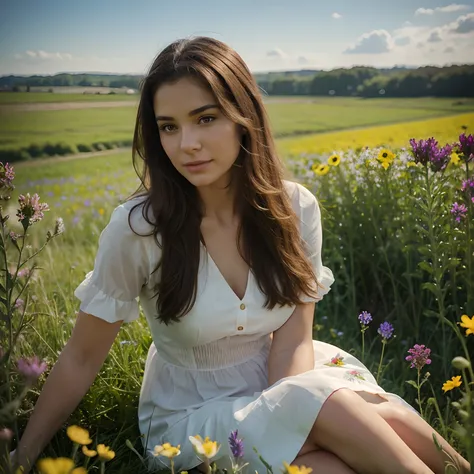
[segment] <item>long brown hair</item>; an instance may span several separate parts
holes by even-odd
[[[271,310],[276,305],[291,305],[299,303],[301,294],[313,295],[313,284],[316,278],[304,251],[299,234],[299,224],[283,185],[283,166],[277,155],[268,119],[257,84],[243,60],[232,48],[214,38],[199,37],[179,40],[169,45],[157,56],[142,83],[133,142],[133,164],[142,184],[133,196],[146,196],[142,212],[144,217],[154,228],[153,233],[156,243],[162,248],[162,257],[155,270],[162,272],[156,286],[158,319],[167,324],[177,321],[191,309],[195,302],[200,253],[202,211],[196,188],[175,169],[162,147],[153,107],[154,94],[161,85],[191,76],[207,85],[216,98],[223,113],[231,120],[247,130],[242,139],[241,151],[234,167],[233,185],[237,186],[241,216],[238,241],[239,251],[254,273],[260,289],[266,296],[265,306]],[[151,205],[153,222],[148,218]]]

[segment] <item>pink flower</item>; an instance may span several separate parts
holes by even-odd
[[[44,216],[44,212],[49,211],[49,207],[48,204],[39,202],[40,198],[38,194],[35,193],[31,198],[28,192],[26,196],[20,195],[18,199],[20,207],[16,214],[20,222],[25,221],[23,220],[28,219],[29,226],[36,222],[39,222]]]
[[[429,359],[431,350],[424,345],[415,344],[412,348],[408,350],[409,356],[405,357],[407,361],[411,362],[410,368],[415,368],[420,370],[426,365],[431,364],[431,359]]]
[[[11,165],[7,164],[9,163],[4,164],[0,161],[0,188],[4,189],[5,188],[8,190],[12,190],[14,189],[14,185],[12,183],[14,179],[15,175],[14,171]]]
[[[27,359],[23,358],[19,360],[17,364],[19,372],[29,381],[32,382],[36,381],[43,372],[47,369],[47,364],[43,361],[41,363],[37,356],[35,356]]]
[[[455,219],[458,223],[463,219],[465,218],[468,210],[466,206],[463,204],[459,205],[456,201],[452,207],[450,212],[454,215]]]

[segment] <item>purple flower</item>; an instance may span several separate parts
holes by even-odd
[[[452,207],[450,212],[452,213],[455,218],[455,219],[458,223],[465,217],[468,210],[466,206],[464,204],[460,204],[460,205],[456,202],[455,202]]]
[[[8,190],[12,190],[15,188],[13,184],[12,183],[14,179],[15,175],[14,171],[12,166],[8,164],[9,163],[4,164],[0,161],[0,188],[5,188]]]
[[[30,225],[41,220],[44,216],[44,212],[49,210],[48,204],[39,202],[40,198],[38,194],[35,193],[34,195],[30,197],[29,193],[25,195],[20,195],[18,199],[20,207],[16,214],[20,222],[28,220],[29,224]]]
[[[411,362],[410,368],[415,368],[420,370],[426,365],[431,364],[431,359],[429,359],[431,350],[424,345],[415,344],[412,348],[408,350],[409,355],[406,357],[406,361]]]
[[[236,431],[232,431],[228,439],[230,448],[234,459],[239,459],[243,457],[244,453],[244,447],[242,439],[238,439],[238,430],[234,430]]]
[[[425,166],[431,164],[432,171],[441,171],[445,169],[449,162],[452,151],[452,145],[447,145],[441,148],[438,147],[438,141],[432,137],[425,140],[422,139],[417,142],[414,138],[409,140],[412,148],[412,153],[415,159],[415,163],[420,163]]]
[[[378,329],[378,333],[382,336],[383,339],[387,340],[391,338],[393,334],[394,330],[393,326],[388,322],[383,322]]]
[[[468,162],[474,159],[474,135],[468,135],[468,136],[464,133],[459,136],[459,144],[457,144],[459,151],[463,155],[466,162]]]
[[[366,311],[364,311],[360,314],[359,314],[358,318],[360,322],[363,326],[367,326],[372,320],[373,319],[370,313]]]
[[[37,356],[27,359],[20,359],[17,364],[19,372],[29,381],[32,382],[36,381],[43,372],[47,369],[47,365],[44,361],[40,362]]]

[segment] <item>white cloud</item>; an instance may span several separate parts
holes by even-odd
[[[336,12],[333,12],[335,13],[331,13],[333,14],[331,15],[333,19],[338,19],[342,18],[342,15]]]
[[[58,53],[60,52],[52,53],[41,50],[35,51],[31,50],[27,50],[24,54],[25,55],[17,54],[14,55],[15,59],[24,59],[33,58],[43,60],[59,59],[60,60],[72,60],[72,55],[68,53]]]
[[[287,55],[285,52],[278,48],[275,48],[275,49],[267,51],[266,55],[270,57],[280,58],[284,58],[288,56]]]
[[[377,54],[389,52],[393,48],[394,44],[392,36],[385,30],[375,30],[359,37],[355,44],[351,46],[344,51],[344,54]]]
[[[405,46],[411,43],[411,38],[407,36],[400,36],[402,37],[395,38],[394,41],[397,46]]]
[[[449,25],[449,30],[454,33],[462,34],[466,34],[474,31],[474,13],[470,13],[460,17],[454,22]]]
[[[308,65],[310,63],[309,59],[305,56],[299,56],[297,60],[298,64],[301,65]]]
[[[437,7],[433,9],[419,8],[415,11],[415,15],[432,15],[435,13],[449,13],[468,10],[471,8],[469,5],[461,4],[452,4],[445,6],[441,7]]]
[[[453,47],[448,47],[442,52],[447,53],[454,53],[455,51]]]
[[[441,42],[442,40],[440,33],[438,30],[434,30],[430,35],[427,40],[427,42],[432,43]]]

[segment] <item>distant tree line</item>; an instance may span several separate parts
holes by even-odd
[[[341,68],[328,71],[309,70],[265,73],[256,73],[255,77],[260,87],[269,95],[351,96],[368,97],[421,97],[425,96],[446,97],[474,97],[474,65],[461,65],[459,66],[436,67],[430,66],[411,69],[397,67],[390,69],[381,69],[370,67]],[[12,76],[0,77],[0,89],[39,87],[59,87],[64,86],[126,88],[139,89],[143,77],[136,75],[61,74],[51,76],[32,76],[28,77]]]

